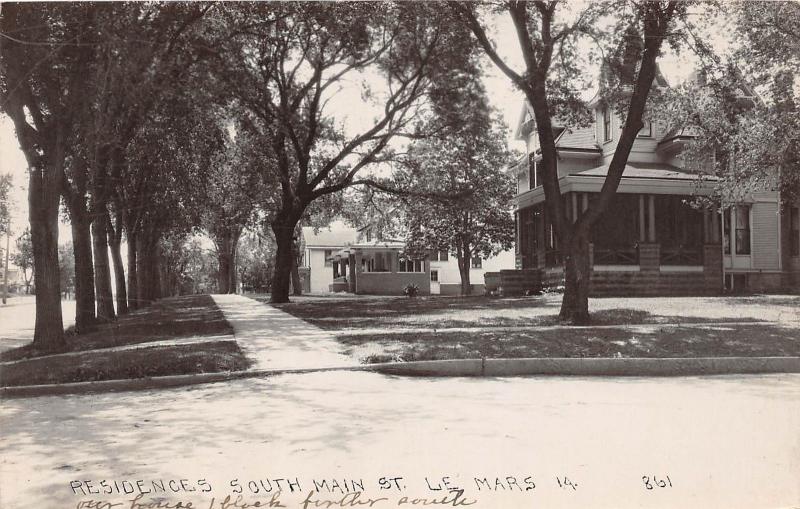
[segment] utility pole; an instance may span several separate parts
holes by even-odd
[[[7,222],[6,235],[5,265],[4,268],[4,287],[2,301],[4,305],[7,303],[8,289],[8,277],[9,269],[8,271],[9,259],[10,235],[11,231],[10,214]]]

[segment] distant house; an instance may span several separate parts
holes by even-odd
[[[672,294],[716,294],[726,290],[761,291],[800,286],[800,219],[797,205],[781,210],[778,193],[770,191],[753,194],[741,203],[724,204],[722,212],[695,209],[689,204],[695,196],[711,195],[715,178],[694,173],[686,169],[679,154],[693,136],[691,129],[665,130],[659,119],[649,119],[637,136],[617,192],[608,209],[594,226],[591,239],[592,272],[590,290],[593,295]],[[527,155],[512,168],[517,178],[518,193],[515,198],[516,230],[516,271],[506,271],[496,285],[520,290],[540,284],[553,284],[563,279],[562,256],[547,212],[539,167],[541,156],[532,111],[526,102],[516,130],[516,138],[527,143]],[[622,120],[599,101],[593,101],[594,124],[587,127],[555,126],[559,184],[569,220],[578,218],[600,191],[621,132]],[[659,74],[655,85],[665,87],[667,82]]]
[[[461,280],[457,258],[446,251],[429,253],[431,268],[431,294],[458,295],[461,290]],[[484,281],[485,274],[507,269],[513,269],[515,265],[515,253],[511,250],[506,250],[493,257],[488,258],[474,257],[470,260],[470,280],[472,288],[472,294],[482,294],[486,291]]]
[[[301,265],[309,270],[310,288],[310,293],[323,293],[331,291],[330,286],[333,282],[333,263],[331,258],[334,253],[355,242],[358,237],[358,231],[354,228],[348,226],[342,221],[334,221],[327,227],[316,229],[312,227],[303,227],[301,243],[303,250],[303,257]]]
[[[340,221],[335,221],[328,229],[324,228],[315,232],[313,228],[303,228],[305,248],[304,262],[310,271],[312,293],[329,292],[347,292],[357,294],[390,295],[402,295],[405,287],[412,284],[418,287],[420,295],[437,294],[451,295],[460,293],[460,277],[456,258],[445,252],[431,253],[423,258],[410,258],[404,254],[405,242],[394,239],[378,239],[369,227],[358,229],[348,227]],[[514,260],[513,253],[509,251],[484,261],[479,258],[471,260],[471,279],[474,293],[483,293],[483,275],[485,271],[513,267]]]

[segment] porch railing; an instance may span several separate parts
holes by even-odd
[[[637,265],[639,262],[639,254],[637,248],[597,248],[595,245],[594,252],[594,264],[599,265]]]
[[[663,265],[703,265],[703,254],[700,248],[683,246],[673,247],[662,246],[660,252],[660,263]]]

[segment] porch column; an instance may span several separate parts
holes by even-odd
[[[720,220],[720,214],[716,211],[712,211],[711,226],[711,239],[713,243],[719,244],[721,237]]]
[[[582,211],[585,212],[588,208],[588,193],[584,193],[586,192],[582,193]]]
[[[655,202],[654,195],[650,194],[652,195],[648,195],[649,205],[649,232],[648,241],[653,244],[656,240],[655,229]]]
[[[704,288],[706,292],[713,295],[722,293],[723,289],[723,260],[721,246],[719,243],[706,243],[703,247],[703,272]],[[712,214],[716,217],[716,213]]]
[[[639,196],[639,238],[640,242],[646,242],[646,228],[645,223],[646,219],[645,206],[645,195],[641,194]]]
[[[572,192],[574,193],[571,193],[572,215],[573,223],[577,221],[578,217],[577,193]]]

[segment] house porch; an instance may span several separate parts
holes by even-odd
[[[698,210],[685,203],[686,195],[622,193],[616,195],[591,232],[590,255],[591,276],[590,291],[592,295],[662,295],[717,294],[723,290],[720,216],[708,210]],[[537,290],[544,286],[557,286],[563,283],[563,260],[553,228],[543,202],[518,210],[516,214],[517,236],[516,270],[487,274],[487,290],[507,294],[518,294]],[[569,221],[577,221],[598,194],[586,192],[569,192],[562,196]]]
[[[406,286],[412,284],[417,286],[421,295],[430,294],[430,263],[428,259],[408,259],[402,253],[403,243],[394,243],[351,246],[336,253],[331,257],[334,280],[330,287],[331,292],[347,292],[356,294],[379,295],[402,295]]]

